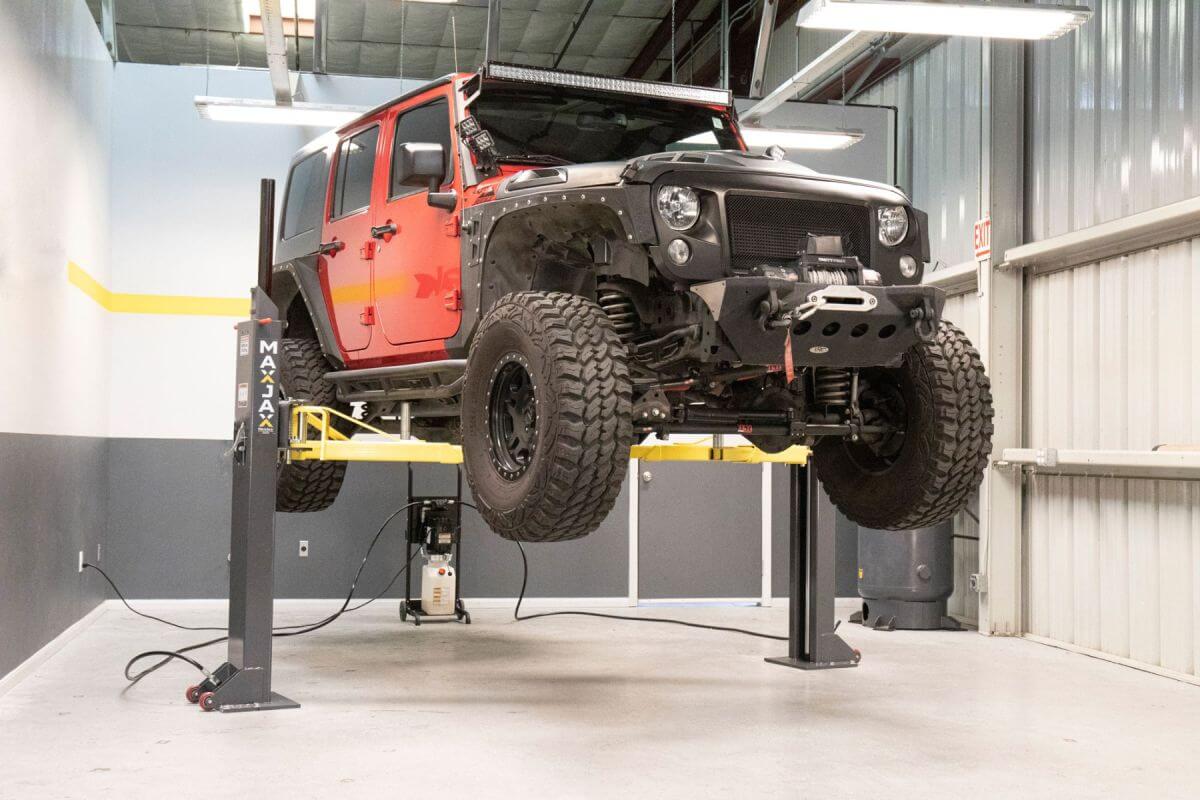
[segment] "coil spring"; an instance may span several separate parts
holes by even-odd
[[[851,390],[851,376],[849,370],[837,368],[816,368],[814,372],[814,397],[815,405],[822,406],[849,406]]]
[[[813,283],[835,285],[850,285],[853,281],[853,276],[850,270],[836,269],[821,269],[807,268],[807,281]]]
[[[627,345],[633,344],[638,340],[641,329],[640,319],[632,300],[623,292],[613,289],[601,289],[598,293],[598,303],[612,323],[620,339]]]

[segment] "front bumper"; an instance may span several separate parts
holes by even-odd
[[[926,286],[873,286],[833,287],[766,277],[735,277],[691,286],[691,291],[704,303],[743,365],[784,365],[787,340],[791,337],[791,361],[796,366],[858,367],[892,365],[941,317],[946,295],[939,289]]]

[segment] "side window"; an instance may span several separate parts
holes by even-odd
[[[442,99],[418,107],[402,113],[397,117],[393,153],[391,186],[389,196],[393,198],[422,191],[419,187],[401,185],[396,181],[395,166],[395,148],[404,143],[433,143],[442,145],[446,156],[446,175],[443,183],[449,183],[453,177],[454,154],[451,141],[449,109],[447,101]]]
[[[289,239],[312,230],[319,225],[325,196],[325,183],[324,179],[326,162],[324,150],[307,157],[293,166],[289,176],[284,211],[282,238]]]
[[[339,148],[332,213],[331,218],[339,218],[369,207],[377,143],[379,135],[379,127],[375,126],[356,135],[342,143]]]

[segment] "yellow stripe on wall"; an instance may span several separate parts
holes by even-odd
[[[73,262],[67,262],[67,280],[93,299],[96,303],[110,312],[138,314],[185,315],[245,317],[249,315],[250,299],[124,293],[112,292],[97,281],[81,267]]]

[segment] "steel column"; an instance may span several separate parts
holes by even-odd
[[[1025,84],[1023,43],[993,40],[983,45],[982,87],[983,131],[980,197],[982,214],[991,216],[992,252],[1003,253],[1024,242],[1024,118]],[[979,631],[986,634],[1015,635],[1022,633],[1022,484],[1020,470],[988,468],[980,492],[980,581]],[[1002,269],[990,260],[981,265],[979,282],[980,304],[981,353],[990,376],[995,411],[993,443],[994,454],[1023,445],[1023,275],[1020,269]]]
[[[484,59],[485,63],[499,59],[500,47],[500,32],[501,0],[488,0],[488,12]]]
[[[835,633],[835,552],[836,533],[834,508],[820,486],[811,464],[806,466],[794,465],[789,466],[789,528],[790,550],[789,611],[789,645],[787,657],[767,658],[768,662],[801,669],[825,669],[857,666],[861,656]]]
[[[329,20],[329,0],[315,0],[313,47],[313,74],[327,74],[327,51]]]

